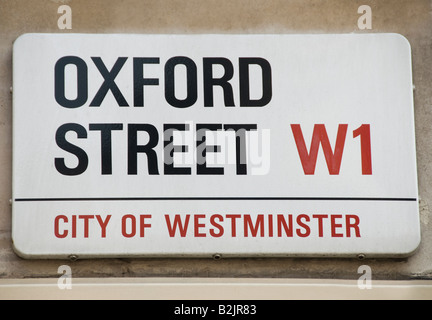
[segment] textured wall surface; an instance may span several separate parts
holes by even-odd
[[[375,279],[405,279],[432,278],[432,220],[429,209],[432,204],[432,2],[428,0],[349,0],[175,0],[0,0],[0,260],[0,278],[58,277],[57,270],[60,265],[69,264],[75,277],[262,277],[329,278],[358,279],[357,268],[364,263],[371,267]],[[12,43],[20,34],[32,32],[73,33],[233,33],[245,34],[256,33],[340,33],[393,32],[402,34],[410,41],[412,49],[415,92],[416,135],[422,242],[417,252],[407,259],[377,259],[360,261],[353,259],[224,259],[217,261],[209,259],[110,259],[67,261],[51,260],[23,260],[14,254],[11,244],[11,207],[9,201],[12,191],[12,98],[10,92],[12,84]],[[367,4],[372,8],[373,20],[372,30],[359,30],[357,23],[359,5]],[[61,4],[68,4],[72,9],[72,30],[60,30],[57,24],[60,15],[56,12]]]

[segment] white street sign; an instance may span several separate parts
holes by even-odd
[[[156,35],[26,34],[15,40],[13,57],[13,241],[17,254],[26,258],[103,257],[210,256],[336,256],[397,257],[412,254],[420,242],[410,45],[405,38],[396,34],[300,35]]]

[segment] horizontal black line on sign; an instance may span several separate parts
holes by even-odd
[[[35,202],[58,201],[238,201],[244,200],[276,201],[274,200],[283,201],[417,201],[417,198],[385,198],[363,197],[93,197],[84,197],[82,198],[16,198],[15,202]]]

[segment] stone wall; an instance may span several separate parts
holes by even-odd
[[[0,278],[31,278],[58,277],[57,268],[64,263],[70,266],[75,277],[220,277],[325,278],[358,279],[358,266],[365,264],[371,267],[374,279],[415,279],[432,277],[432,221],[429,207],[432,203],[432,58],[432,2],[428,0],[348,0],[161,0],[0,0],[0,261]],[[70,261],[52,260],[22,260],[12,251],[11,233],[12,155],[12,48],[13,42],[20,34],[36,32],[59,33],[166,33],[170,34],[225,33],[249,34],[254,33],[342,33],[389,32],[402,34],[410,41],[412,49],[414,81],[417,152],[422,241],[418,251],[411,257],[404,259],[375,259],[371,260],[286,258],[232,259],[213,260],[209,259],[102,259]],[[360,30],[358,26],[358,8],[365,4],[372,8],[372,29]],[[62,4],[66,4],[72,8],[72,29],[60,29],[57,22],[61,15],[57,11]]]

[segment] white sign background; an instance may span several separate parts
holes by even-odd
[[[333,35],[156,35],[26,34],[15,40],[13,57],[13,240],[16,253],[25,258],[63,258],[74,254],[81,258],[95,257],[212,256],[356,256],[363,253],[366,257],[407,256],[416,249],[420,241],[410,46],[406,39],[397,34]],[[210,153],[208,166],[225,167],[224,175],[198,175],[194,163],[179,165],[191,168],[191,175],[164,175],[163,124],[188,123],[193,130],[196,124],[256,124],[259,138],[267,129],[268,139],[261,140],[262,166],[248,158],[248,175],[236,175],[235,165],[210,164]],[[319,148],[314,175],[304,173],[291,124],[299,124],[309,153],[314,125],[324,123],[331,147],[334,151],[339,124],[347,124],[347,130],[339,173],[330,175],[321,144]],[[82,107],[64,108],[55,100],[55,64],[64,56],[77,56],[86,63],[88,70],[88,98]],[[243,107],[239,101],[239,61],[240,57],[257,57],[266,59],[271,67],[272,95],[270,103],[260,107]],[[168,59],[179,56],[191,58],[197,67],[197,101],[186,109],[173,107],[165,99],[164,68]],[[138,155],[138,174],[128,174],[128,126],[131,122],[151,124],[158,129],[159,143],[155,149],[158,159],[159,175],[148,175],[146,155]],[[203,57],[224,57],[233,64],[233,75],[229,82],[233,89],[235,107],[225,107],[221,87],[214,86],[214,107],[204,107]],[[72,132],[67,134],[66,139],[86,152],[89,166],[82,174],[72,176],[62,174],[55,168],[55,158],[64,158],[67,166],[76,167],[77,157],[57,146],[56,139],[57,128],[67,123],[77,123],[86,129],[87,138],[79,138]],[[110,90],[98,108],[88,106],[105,81],[91,57],[100,57],[107,70],[111,70],[119,57],[128,57],[114,80],[130,107],[120,107]],[[101,175],[101,131],[89,131],[89,123],[122,123],[122,130],[112,131],[112,174]],[[160,63],[144,65],[144,78],[159,79],[159,85],[144,85],[144,107],[134,107],[133,61],[134,57],[158,57]],[[352,133],[364,124],[370,125],[372,174],[362,174],[361,137]],[[260,70],[250,66],[250,98],[260,99],[263,90]],[[66,66],[65,96],[71,100],[77,95],[75,70]],[[186,89],[186,76],[180,65],[176,71],[176,94],[180,100]],[[179,228],[170,235],[175,220],[188,225],[182,236]],[[277,215],[282,215],[287,226],[291,221],[291,235]],[[214,66],[214,78],[221,77],[223,72]],[[146,138],[142,137],[138,144],[146,144]],[[194,139],[188,151],[193,153]]]

